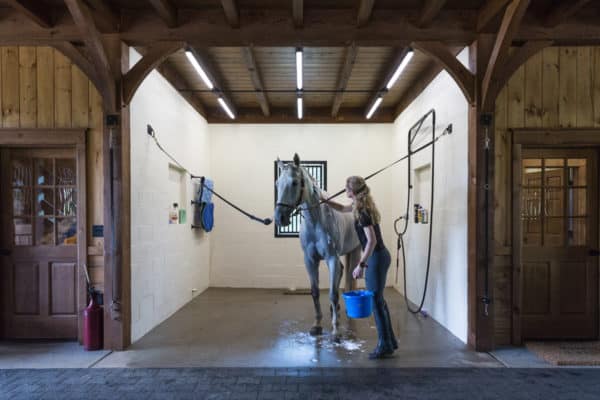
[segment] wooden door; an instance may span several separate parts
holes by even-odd
[[[521,330],[523,339],[594,339],[598,337],[598,204],[597,183],[598,177],[596,152],[588,149],[564,149],[540,150],[526,149],[522,151],[520,216],[522,244],[521,257]]]
[[[2,217],[2,251],[1,278],[3,285],[3,310],[2,325],[4,338],[53,338],[74,339],[78,337],[78,313],[81,302],[81,286],[77,254],[78,226],[79,194],[76,149],[2,149],[1,197]]]

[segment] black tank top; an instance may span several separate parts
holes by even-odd
[[[370,226],[373,226],[377,242],[375,246],[374,251],[381,250],[385,248],[379,224],[374,224],[371,215],[367,211],[363,211],[359,213],[359,218],[355,220],[355,228],[361,244],[361,247],[364,251],[368,240],[363,228]]]

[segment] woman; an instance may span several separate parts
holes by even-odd
[[[353,212],[355,219],[355,228],[361,243],[362,250],[359,264],[353,271],[353,276],[356,280],[365,276],[366,282],[366,288],[374,293],[374,316],[378,333],[378,344],[374,351],[368,355],[370,359],[376,359],[391,355],[398,346],[392,327],[389,312],[383,294],[386,283],[386,279],[391,260],[390,254],[383,242],[379,223],[380,215],[370,194],[370,190],[363,178],[356,176],[350,176],[346,182],[346,195],[353,200],[352,205],[344,205],[330,200],[326,202],[335,209],[342,212]]]

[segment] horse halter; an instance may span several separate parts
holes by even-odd
[[[297,209],[299,206],[301,204],[305,186],[305,181],[304,177],[302,177],[301,182],[301,186],[298,198],[295,205],[293,206],[290,205],[285,203],[279,203],[281,202],[276,203],[276,206],[280,206],[285,207],[292,209],[292,211]]]

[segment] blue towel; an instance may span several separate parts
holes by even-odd
[[[214,183],[211,179],[205,178],[204,183],[205,187],[202,191],[202,187],[200,190],[202,194],[202,198],[200,199],[200,203],[210,203],[212,200],[212,194],[211,190],[209,190],[206,188],[213,189],[214,187]]]

